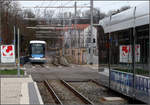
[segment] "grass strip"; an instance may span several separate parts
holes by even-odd
[[[0,75],[17,75],[17,72],[19,72],[15,69],[8,69],[10,70],[6,69],[4,70],[0,70]],[[24,71],[22,70],[20,70],[20,74],[23,75],[24,75]]]
[[[149,70],[137,69],[136,70],[135,68],[136,74],[140,75],[144,75],[145,77],[145,75],[149,75]],[[114,70],[116,70],[124,72],[133,73],[133,71],[128,69],[121,69],[117,68]]]

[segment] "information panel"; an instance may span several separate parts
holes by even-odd
[[[120,62],[125,63],[132,63],[132,49],[131,45],[121,45],[120,48]],[[135,60],[136,62],[140,62],[140,45],[136,45],[135,48]]]
[[[4,63],[14,63],[15,61],[15,56],[14,45],[1,45],[1,62]]]

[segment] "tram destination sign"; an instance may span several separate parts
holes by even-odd
[[[14,63],[15,61],[15,56],[14,45],[1,45],[1,62],[4,63]]]

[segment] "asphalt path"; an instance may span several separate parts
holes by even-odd
[[[82,66],[80,65],[71,65],[70,67],[58,66],[59,67],[44,65],[45,66],[35,65],[28,65],[30,64],[26,65],[25,66],[27,73],[27,74],[31,74],[34,80],[37,81],[41,81],[47,79],[57,79],[72,80],[82,80],[95,79],[99,79],[99,74],[97,69],[92,69],[91,67],[83,65]]]

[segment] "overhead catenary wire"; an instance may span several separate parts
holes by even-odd
[[[66,2],[62,4],[62,2],[60,2],[61,4],[61,6],[49,6],[49,5],[44,7],[40,6],[42,7],[37,6],[35,7],[26,7],[29,8],[37,8],[41,9],[44,8],[45,13],[47,9],[53,8],[57,8],[59,10],[58,13],[60,14],[62,11],[63,15],[62,13],[63,17],[62,19],[63,21],[62,22],[63,26],[66,24],[64,20],[65,20],[64,15],[64,8],[68,8],[66,9],[70,8],[68,9],[74,8],[75,10],[75,15],[74,19],[75,21],[75,25],[74,26],[76,27],[74,27],[76,31],[76,35],[77,45],[76,47],[79,49],[80,47],[79,43],[80,45],[80,39],[79,34],[81,33],[77,32],[76,24],[78,23],[76,23],[77,19],[77,8],[82,8],[80,10],[84,8],[91,8],[88,6],[77,6],[79,7],[75,6],[65,6],[71,3],[71,1],[68,2]],[[79,56],[79,50],[78,51],[78,58]],[[76,2],[75,0],[75,4],[76,6]],[[25,8],[24,6],[23,8]]]

